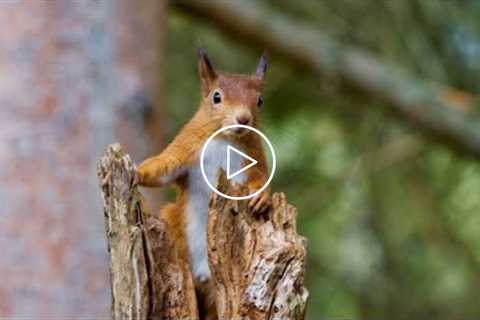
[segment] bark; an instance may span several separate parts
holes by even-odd
[[[183,11],[204,19],[218,26],[225,32],[249,44],[265,46],[278,54],[287,58],[289,62],[323,77],[336,78],[370,96],[384,100],[383,106],[407,123],[415,126],[427,136],[480,160],[480,120],[470,111],[474,110],[476,99],[471,94],[420,79],[400,68],[386,63],[365,51],[355,48],[342,47],[334,38],[328,36],[316,28],[298,23],[266,7],[260,3],[251,1],[177,0],[171,0],[172,4]]]
[[[106,152],[99,162],[98,171],[103,198],[106,231],[110,261],[110,267],[112,298],[112,319],[197,319],[197,309],[193,283],[191,275],[186,266],[180,263],[176,254],[174,244],[168,234],[163,221],[155,218],[148,214],[142,197],[137,187],[135,168],[129,156],[124,153],[119,145],[115,144],[108,147]]]
[[[94,168],[107,143],[118,141],[140,161],[153,152],[161,142],[161,132],[151,133],[148,127],[144,128],[144,118],[152,119],[158,128],[164,128],[161,117],[151,116],[163,107],[163,94],[158,81],[162,73],[163,41],[166,19],[165,1],[151,0],[106,0],[102,1],[0,1],[0,159],[0,202],[0,247],[2,251],[0,266],[0,317],[6,318],[43,319],[104,318],[109,310],[108,267],[102,217],[98,213],[101,209]]]
[[[306,240],[296,233],[296,209],[288,204],[284,194],[278,193],[273,195],[272,207],[261,216],[255,216],[248,210],[248,200],[236,201],[213,195],[210,204],[208,228],[208,253],[214,286],[219,319],[235,319],[268,320],[272,319],[299,320],[304,318],[308,292],[303,285],[305,272]],[[103,196],[106,232],[110,262],[113,319],[199,319],[190,267],[181,263],[176,254],[175,247],[162,220],[149,216],[137,186],[135,168],[129,156],[124,153],[118,143],[108,147],[98,166],[98,173]],[[245,191],[243,186],[230,186],[223,173],[219,189],[230,194],[238,194]]]

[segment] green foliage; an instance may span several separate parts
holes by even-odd
[[[310,291],[309,318],[378,319],[471,319],[480,317],[480,307],[476,300],[480,275],[480,165],[417,135],[415,130],[399,124],[388,115],[377,112],[375,106],[379,101],[368,101],[336,83],[328,83],[289,66],[288,61],[270,58],[262,128],[272,140],[278,156],[278,172],[273,182],[274,189],[286,192],[291,202],[299,208],[299,231],[309,239],[307,284]],[[360,46],[385,59],[408,68],[418,76],[475,92],[479,82],[467,71],[478,67],[478,19],[470,19],[480,12],[480,7],[476,1],[461,1],[465,6],[454,6],[452,1],[316,1],[304,0],[294,1],[267,1],[273,10],[281,10],[295,19],[318,26],[350,46]],[[195,46],[201,45],[208,50],[216,66],[231,72],[253,72],[262,48],[249,49],[226,37],[220,31],[172,11],[169,19],[166,85],[168,94],[169,135],[173,135],[195,110],[199,96],[199,84],[197,79]],[[477,62],[473,63],[470,56],[463,58],[466,51],[476,53]],[[458,30],[468,34],[459,42]],[[452,65],[459,59],[458,69],[452,71]]]

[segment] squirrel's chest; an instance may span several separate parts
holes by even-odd
[[[192,270],[194,277],[209,277],[210,274],[208,266],[207,253],[207,243],[206,234],[207,230],[208,206],[209,201],[212,191],[204,180],[200,166],[200,159],[195,166],[189,169],[188,176],[188,195],[186,211],[187,217],[187,230],[188,244],[192,261]],[[213,186],[216,186],[217,177],[220,169],[227,171],[227,148],[229,144],[240,150],[239,147],[223,139],[215,139],[210,142],[204,156],[204,167],[205,175]],[[239,155],[230,154],[230,170],[239,171],[243,166],[242,160]],[[247,177],[243,174],[240,174],[231,179],[236,183],[244,183]]]
[[[227,163],[227,150],[229,145],[230,145],[242,151],[241,147],[223,139],[213,139],[209,144],[209,145],[205,152],[203,162],[205,175],[212,185],[216,187],[219,170],[223,169],[226,173],[228,164],[231,172],[235,172],[239,170],[243,167],[243,160],[239,154],[233,153],[230,154],[230,163]],[[210,196],[212,191],[205,181],[201,171],[200,162],[200,156],[197,162],[189,171],[188,186],[189,192],[201,195],[210,198]],[[247,178],[245,174],[238,174],[230,180],[235,183],[244,183]]]

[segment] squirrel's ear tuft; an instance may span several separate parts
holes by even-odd
[[[217,73],[216,73],[210,60],[207,54],[205,49],[199,47],[197,51],[198,55],[198,66],[199,74],[202,84],[202,90],[206,96],[211,89],[211,86],[217,77]]]
[[[268,52],[264,51],[257,66],[256,71],[255,73],[257,77],[263,80],[265,76],[265,74],[267,70],[267,63],[268,65],[267,57],[267,53]]]

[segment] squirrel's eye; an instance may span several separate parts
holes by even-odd
[[[219,91],[215,91],[213,94],[212,99],[214,104],[218,104],[222,102],[222,100],[221,93]]]
[[[257,102],[257,106],[260,107],[263,105],[263,96],[259,96]]]

